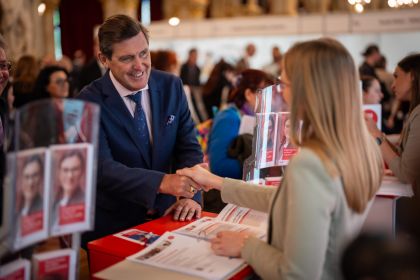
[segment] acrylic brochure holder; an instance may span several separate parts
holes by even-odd
[[[297,152],[297,148],[290,141],[289,133],[290,129],[289,112],[288,107],[284,100],[281,84],[277,84],[265,88],[257,92],[256,116],[256,123],[253,134],[252,155],[244,162],[243,179],[252,183],[268,185],[278,186],[290,158]]]
[[[31,103],[17,110],[10,151],[7,153],[6,174],[4,186],[4,209],[1,241],[2,245],[1,257],[6,253],[4,247],[9,252],[16,252],[37,244],[50,237],[56,236],[71,235],[71,246],[78,256],[81,240],[81,232],[93,229],[95,209],[97,153],[99,122],[99,106],[93,103],[70,99],[49,99]]]

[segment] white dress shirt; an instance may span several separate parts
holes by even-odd
[[[147,125],[149,133],[150,143],[153,144],[153,138],[151,126],[151,118],[152,120],[150,101],[149,87],[147,85],[142,89],[137,90],[137,91],[133,92],[127,89],[122,85],[116,79],[112,73],[110,70],[110,77],[113,84],[124,102],[126,106],[133,118],[134,118],[134,114],[136,106],[136,103],[127,96],[137,93],[139,91],[142,91],[141,96],[141,102],[144,113],[145,113]]]

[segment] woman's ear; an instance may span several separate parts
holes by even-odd
[[[252,103],[252,102],[255,98],[255,93],[254,93],[248,88],[247,88],[244,93],[245,99],[248,103]]]

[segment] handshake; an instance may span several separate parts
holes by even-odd
[[[183,197],[188,198],[192,198],[196,192],[201,190],[208,191],[212,189],[216,189],[220,190],[222,184],[223,178],[213,174],[208,170],[208,166],[206,163],[202,163],[190,168],[186,168],[177,170],[176,174],[169,174],[165,175],[160,186],[159,192],[164,193],[171,194],[175,196]]]
[[[168,215],[172,211],[174,220],[184,221],[185,220],[191,220],[193,217],[200,218],[201,214],[201,205],[192,199],[197,192],[202,190],[207,191],[214,188],[220,190],[223,180],[222,178],[211,173],[208,169],[208,165],[204,163],[190,168],[179,169],[175,174],[166,174],[163,179],[160,185],[159,192],[176,196],[177,197],[182,197],[166,211],[164,215]]]

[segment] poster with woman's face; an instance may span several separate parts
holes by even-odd
[[[297,151],[297,147],[294,146],[291,142],[291,132],[290,113],[283,112],[285,113],[278,113],[278,127],[279,131],[277,134],[277,138],[276,161],[276,165],[283,166],[287,165],[290,159],[295,155]]]
[[[92,161],[91,148],[90,144],[66,144],[64,145],[57,145],[51,146],[52,170],[51,174],[52,192],[52,196],[53,200],[51,209],[52,225],[51,231],[53,235],[59,235],[78,231],[85,230],[88,223],[88,209],[91,205],[90,199],[91,195],[91,187],[88,185],[91,180],[91,171],[92,165],[88,163]]]
[[[48,173],[49,169],[48,156],[48,149],[40,148],[21,151],[17,153],[16,178],[16,207],[15,211],[16,215],[16,230],[14,248],[19,249],[39,241],[47,237],[48,231],[48,202],[49,186]]]
[[[257,148],[258,146],[257,157],[258,167],[263,168],[271,166],[274,166],[275,154],[276,143],[277,125],[277,113],[265,113],[263,114],[257,114],[257,127],[258,125],[257,134]]]

